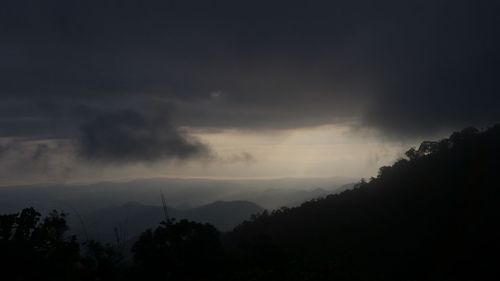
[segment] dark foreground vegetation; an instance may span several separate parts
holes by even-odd
[[[34,209],[25,209],[21,213],[0,216],[0,267],[2,280],[459,280],[497,280],[500,273],[500,176],[500,125],[481,132],[471,127],[438,142],[425,142],[417,149],[411,149],[406,153],[407,159],[401,159],[390,167],[382,167],[377,177],[359,183],[354,190],[307,202],[296,208],[277,210],[256,215],[229,233],[221,234],[212,226],[193,222],[168,220],[162,223],[154,230],[147,230],[134,242],[130,242],[131,259],[127,258],[127,245],[104,245],[90,241],[80,241],[66,234],[65,214],[54,212],[42,219]]]

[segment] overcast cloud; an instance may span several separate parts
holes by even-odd
[[[197,158],[211,149],[179,128],[217,129],[230,128],[258,130],[311,127],[329,124],[375,129],[388,136],[405,137],[422,137],[439,131],[472,125],[483,126],[500,121],[499,69],[500,31],[500,2],[496,1],[222,1],[74,1],[68,0],[52,1],[6,0],[0,11],[0,137],[8,139],[66,139],[78,145],[83,158],[107,162],[155,161],[159,159]]]

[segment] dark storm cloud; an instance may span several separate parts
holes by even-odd
[[[46,141],[23,139],[13,139],[0,142],[0,177],[5,181],[14,178],[26,178],[51,175],[53,176],[64,177],[68,175],[72,172],[73,168],[69,162],[72,148],[71,144],[66,141],[56,140],[44,140]]]
[[[171,132],[175,132],[175,126],[259,128],[287,128],[356,121],[363,127],[374,127],[395,135],[422,135],[441,129],[491,123],[500,120],[499,75],[500,22],[498,1],[182,1],[5,1],[0,12],[0,60],[0,92],[2,96],[0,136],[63,136],[76,139],[79,125],[89,119],[82,112],[97,119],[95,112],[113,113],[125,108],[160,115],[165,111],[172,112]],[[158,131],[144,124],[153,136]],[[134,124],[129,130],[141,130],[140,126]],[[140,141],[131,131],[132,142]],[[146,139],[149,145],[163,145]]]
[[[196,157],[209,157],[209,149],[203,144],[188,135],[183,133],[169,124],[168,120],[158,119],[148,119],[139,113],[131,110],[125,110],[119,112],[100,116],[83,125],[81,129],[81,135],[79,140],[80,148],[80,155],[89,160],[124,163],[137,162],[145,162],[157,161],[165,159],[186,159]]]

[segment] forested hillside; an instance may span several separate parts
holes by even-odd
[[[230,245],[235,246],[245,243],[262,243],[274,245],[279,253],[291,257],[290,262],[302,261],[314,271],[319,267],[327,275],[347,280],[453,280],[460,277],[467,277],[478,280],[498,273],[499,258],[497,254],[499,249],[500,187],[498,176],[500,165],[500,125],[483,132],[471,128],[452,134],[450,138],[435,142],[423,142],[418,149],[411,148],[406,154],[407,159],[401,159],[392,166],[380,168],[378,177],[359,183],[356,189],[305,203],[296,208],[276,210],[270,214],[266,213],[238,227],[226,237]],[[290,263],[281,270],[286,272],[293,267]]]

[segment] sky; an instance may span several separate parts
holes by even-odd
[[[402,156],[405,150],[423,140],[441,138],[453,131],[469,126],[485,127],[498,122],[500,115],[499,75],[500,57],[500,1],[374,1],[362,0],[340,1],[188,1],[4,0],[0,12],[0,184],[72,181],[112,180],[126,178],[167,176],[172,177],[247,178],[346,176],[368,177],[376,174],[378,168]]]

